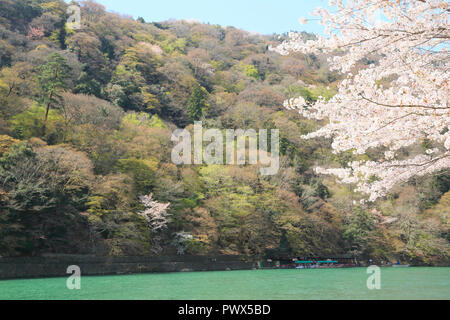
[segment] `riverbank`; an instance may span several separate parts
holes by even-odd
[[[141,257],[104,257],[80,255],[49,255],[51,256],[26,258],[4,258],[0,259],[0,279],[23,279],[32,278],[67,277],[67,267],[74,265],[80,267],[82,275],[91,276],[116,275],[150,273],[161,273],[203,271],[251,270],[257,268],[257,263],[249,257],[237,256],[167,256]]]
[[[69,266],[78,266],[83,276],[99,276],[156,273],[192,272],[213,271],[229,271],[262,269],[267,270],[280,269],[295,269],[297,265],[292,262],[288,265],[284,264],[279,261],[266,260],[262,261],[255,257],[217,255],[219,256],[164,256],[118,257],[106,256],[102,257],[90,255],[46,255],[41,257],[0,258],[0,280],[64,277],[68,276],[67,270]],[[340,264],[328,266],[323,265],[316,269],[329,269],[344,268],[367,267],[369,263],[360,262],[356,264]],[[377,264],[382,267],[390,267],[385,264]],[[447,263],[436,267],[448,267]]]

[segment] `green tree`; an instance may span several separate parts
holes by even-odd
[[[349,241],[352,246],[356,251],[355,253],[364,254],[367,250],[369,246],[369,242],[372,238],[373,233],[376,228],[374,219],[373,215],[366,210],[362,206],[357,206],[353,208],[353,212],[345,223],[343,235],[345,239]]]
[[[204,88],[199,85],[196,85],[187,103],[188,113],[189,116],[192,121],[196,121],[200,120],[203,115],[203,112],[207,106],[207,102],[208,92]]]
[[[39,67],[39,73],[37,77],[38,85],[41,97],[41,102],[46,106],[46,111],[44,121],[44,133],[50,109],[61,103],[61,93],[67,90],[68,86],[68,78],[72,68],[67,64],[67,60],[58,53],[53,53],[47,57],[47,61]]]

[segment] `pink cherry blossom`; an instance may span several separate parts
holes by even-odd
[[[298,21],[299,21],[299,23],[303,25],[307,24],[308,20],[306,18],[300,17]]]
[[[450,35],[449,16],[449,3],[444,0],[347,0],[332,0],[329,5],[336,7],[335,13],[323,8],[316,9],[314,14],[319,16],[325,28],[326,37],[318,36],[316,40],[303,41],[300,34],[291,33],[289,40],[272,49],[284,55],[294,52],[330,54],[330,68],[348,75],[339,85],[337,94],[330,100],[321,99],[309,106],[303,98],[287,100],[284,105],[288,110],[296,110],[306,118],[326,120],[327,124],[317,131],[304,136],[305,140],[320,137],[333,138],[333,152],[352,151],[356,154],[363,154],[372,148],[385,148],[384,158],[378,161],[364,161],[349,163],[346,168],[316,168],[318,173],[335,175],[343,183],[356,184],[356,190],[367,194],[370,201],[383,197],[395,186],[408,181],[413,177],[431,174],[450,167],[450,134],[449,77],[450,57],[448,51]],[[426,139],[433,144],[433,148],[408,158],[397,158],[401,150],[418,144]],[[365,58],[371,58],[372,62],[362,69],[354,68]]]

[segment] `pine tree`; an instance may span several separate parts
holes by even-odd
[[[200,85],[196,85],[188,101],[187,107],[188,109],[188,114],[191,120],[193,121],[197,121],[201,119],[202,118],[204,109],[207,107],[207,99],[208,93],[205,88],[201,87]]]
[[[50,109],[60,104],[61,98],[61,93],[68,89],[68,85],[67,80],[71,71],[71,67],[67,64],[67,60],[58,53],[55,53],[48,56],[46,63],[39,67],[39,74],[37,77],[38,86],[41,97],[41,102],[45,105],[46,109],[44,124],[44,134],[45,132],[45,127],[47,122]]]

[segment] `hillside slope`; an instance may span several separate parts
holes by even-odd
[[[178,21],[151,23],[109,13],[101,6],[91,1],[82,2],[82,29],[70,30],[67,26],[66,4],[62,1],[22,0],[0,0],[0,256],[38,255],[44,253],[92,253],[100,255],[201,254],[209,253],[281,256],[323,256],[346,253],[379,260],[399,259],[429,264],[446,262],[449,256],[448,209],[449,174],[425,178],[399,188],[392,196],[369,207],[355,206],[358,196],[351,189],[314,174],[312,168],[317,164],[346,164],[353,156],[332,154],[329,140],[304,141],[300,136],[318,128],[320,124],[288,112],[283,107],[284,100],[302,95],[307,100],[314,101],[320,96],[331,97],[339,76],[327,70],[326,57],[310,55],[281,56],[267,49],[281,42],[285,36],[260,36],[233,28]],[[263,177],[255,166],[176,166],[171,162],[172,132],[177,128],[191,129],[195,120],[202,120],[204,128],[235,129],[279,129],[281,133],[281,168],[277,176]],[[141,213],[146,209],[140,197],[152,194],[158,203],[169,203],[167,221],[161,231],[152,230]],[[315,36],[304,33],[305,39]]]

